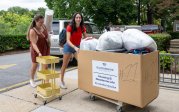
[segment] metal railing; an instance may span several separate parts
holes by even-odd
[[[179,54],[172,54],[160,53],[160,85],[161,87],[165,87],[179,89]]]

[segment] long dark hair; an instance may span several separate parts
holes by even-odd
[[[78,12],[74,14],[72,20],[70,24],[72,28],[72,32],[71,33],[75,32],[76,31],[77,31],[75,19],[75,18],[78,13],[81,17],[81,21],[80,26],[82,30],[83,33],[84,27],[84,23],[83,16]]]
[[[36,21],[40,21],[38,20],[43,19],[45,18],[41,15],[37,14],[38,15],[35,15],[28,29],[26,39],[27,37],[27,40],[31,39],[29,37],[30,29],[33,29],[31,28],[36,27]]]

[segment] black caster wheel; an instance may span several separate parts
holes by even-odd
[[[92,95],[90,95],[90,99],[91,101],[95,101],[96,99],[96,97]]]
[[[62,100],[62,96],[59,96],[59,100]]]
[[[34,94],[34,97],[37,98],[37,94]]]
[[[116,110],[117,108],[117,111],[115,112],[124,112],[123,108],[121,106],[117,106]]]
[[[44,101],[44,105],[48,104],[47,103],[47,101]]]

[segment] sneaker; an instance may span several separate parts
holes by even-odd
[[[31,87],[35,88],[37,86],[33,80],[31,78],[30,83]]]
[[[66,87],[64,82],[60,82],[60,88],[63,89],[67,89],[67,87]]]

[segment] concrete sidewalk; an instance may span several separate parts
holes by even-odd
[[[36,91],[36,89],[32,88],[28,85],[11,90],[0,94],[0,112],[116,112],[116,105],[106,101],[99,99],[95,101],[91,101],[88,93],[78,89],[77,73],[77,69],[70,71],[67,72],[65,77],[68,88],[67,90],[62,90],[61,88],[62,100],[56,99],[48,103],[44,106],[41,98],[34,98],[34,94]],[[179,112],[179,89],[178,91],[172,90],[168,90],[164,88],[160,88],[160,92],[158,98],[153,101],[149,105],[142,109],[132,106],[127,106],[125,107],[126,111],[124,112]],[[57,79],[57,83],[59,83],[58,81]]]

